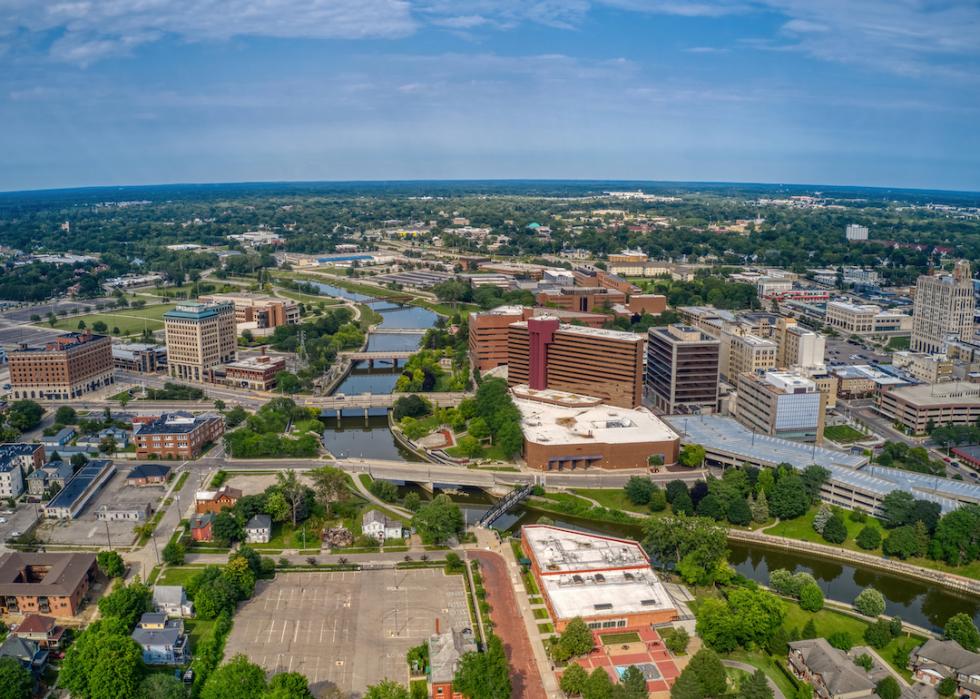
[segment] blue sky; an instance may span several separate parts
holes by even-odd
[[[820,183],[980,190],[980,4],[975,0],[277,0],[0,0],[0,190],[177,182],[450,178],[605,178]]]

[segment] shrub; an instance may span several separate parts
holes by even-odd
[[[688,632],[682,627],[678,627],[667,632],[664,636],[664,641],[665,645],[672,654],[679,655],[686,653],[690,638]]]
[[[876,550],[881,544],[881,534],[877,527],[869,526],[865,526],[859,533],[855,540],[858,546],[865,550]]]
[[[801,608],[807,611],[814,612],[821,610],[824,605],[824,597],[819,587],[815,584],[811,583],[807,583],[800,589],[799,598],[799,603]]]
[[[857,611],[866,616],[873,617],[877,617],[884,613],[885,609],[885,601],[882,594],[872,587],[868,587],[858,594],[854,601],[854,606]]]
[[[861,667],[867,671],[871,670],[874,664],[872,657],[866,653],[863,653],[854,659],[855,664]]]
[[[822,535],[825,540],[831,543],[839,544],[844,542],[847,536],[846,526],[839,515],[835,514],[826,522]]]
[[[876,649],[882,649],[892,640],[892,636],[889,622],[885,620],[879,620],[867,626],[864,633],[864,640],[871,646]]]
[[[850,634],[844,631],[837,631],[827,637],[828,643],[833,647],[846,652],[852,648],[854,644],[853,639]]]

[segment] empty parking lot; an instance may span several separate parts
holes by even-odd
[[[268,671],[297,671],[307,676],[316,695],[335,685],[344,692],[363,692],[367,686],[388,678],[404,683],[407,679],[406,652],[424,641],[435,630],[437,618],[441,629],[471,627],[464,583],[460,575],[445,576],[441,569],[383,570],[351,572],[311,572],[279,573],[274,581],[260,582],[253,597],[239,608],[224,656],[229,658],[241,652]]]

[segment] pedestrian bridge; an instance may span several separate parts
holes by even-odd
[[[336,394],[332,396],[319,397],[307,400],[307,405],[321,409],[321,415],[328,417],[339,415],[339,411],[350,409],[365,410],[372,408],[391,408],[400,397],[411,394],[400,393],[380,394],[363,393],[349,396]],[[417,394],[438,407],[452,407],[457,405],[472,394],[463,392],[435,392]]]
[[[339,357],[351,361],[381,361],[385,360],[389,361],[406,360],[418,351],[416,350],[375,350],[373,351],[352,351],[339,353]]]

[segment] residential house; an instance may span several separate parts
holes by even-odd
[[[192,517],[190,521],[190,531],[191,537],[194,541],[205,542],[211,542],[213,535],[212,528],[214,517],[213,513],[208,512],[203,514],[197,514]]]
[[[247,543],[268,543],[271,538],[272,521],[270,515],[266,514],[256,514],[245,524],[245,537]]]
[[[37,643],[40,648],[45,650],[58,649],[62,646],[65,634],[65,628],[57,624],[57,620],[53,617],[37,614],[29,614],[17,627],[11,634],[20,638]]]
[[[478,648],[472,632],[469,628],[459,631],[452,629],[445,633],[439,634],[437,624],[437,632],[429,637],[428,643],[430,672],[429,676],[430,696],[434,699],[462,699],[462,694],[453,691],[452,682],[458,669],[462,656],[470,652],[477,652]]]
[[[930,639],[910,653],[909,665],[917,682],[932,686],[938,685],[942,680],[948,677],[954,678],[957,684],[956,696],[977,699],[980,695],[980,654],[966,650],[955,641]]]
[[[153,665],[183,665],[188,659],[188,644],[181,619],[167,619],[166,615],[161,613],[144,613],[131,637],[141,647],[144,664]]]
[[[126,478],[126,484],[140,487],[166,484],[171,474],[171,467],[163,464],[141,464],[133,467],[130,471]]]
[[[0,658],[12,658],[20,663],[24,668],[29,670],[36,677],[41,674],[47,663],[49,652],[41,648],[37,642],[11,635],[0,645]]]
[[[363,516],[362,523],[362,533],[366,535],[381,541],[388,539],[400,539],[404,537],[404,533],[402,523],[398,520],[390,519],[381,512],[377,510],[371,510]]]
[[[155,609],[169,617],[185,618],[193,616],[193,602],[189,600],[183,587],[179,585],[156,585],[153,589],[152,601]]]
[[[31,496],[42,497],[49,491],[60,491],[73,474],[73,470],[70,464],[62,461],[54,461],[48,463],[32,472],[27,477],[27,486],[28,492]]]
[[[833,647],[824,638],[818,638],[790,642],[788,659],[790,667],[795,675],[813,688],[814,696],[820,699],[856,699],[872,695],[875,690],[875,683],[864,669],[859,667],[843,652]]]
[[[223,486],[215,491],[198,491],[195,496],[196,502],[196,511],[198,514],[211,513],[217,513],[226,508],[232,508],[242,496],[242,491],[238,489],[227,486]]]
[[[128,447],[130,439],[130,434],[128,431],[114,427],[110,427],[93,434],[84,435],[75,440],[75,445],[85,447],[99,449],[104,442],[110,439],[114,441],[117,450],[123,450]]]
[[[9,443],[0,445],[0,497],[16,498],[24,491],[24,476],[44,464],[44,447],[36,444],[18,443]]]
[[[43,446],[50,447],[59,447],[67,445],[75,438],[76,432],[74,428],[70,427],[64,427],[53,435],[47,436],[43,436],[40,441]]]

